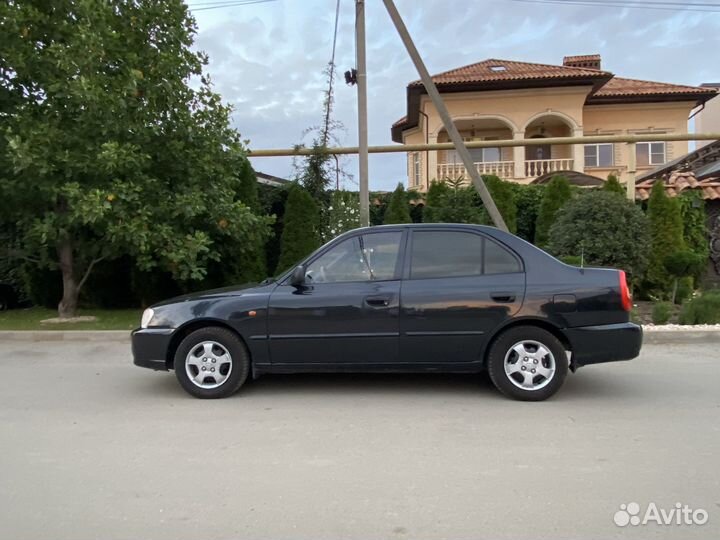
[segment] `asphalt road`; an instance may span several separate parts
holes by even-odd
[[[583,538],[720,538],[720,355],[715,344],[646,346],[640,360],[590,367],[570,376],[559,395],[545,403],[518,403],[499,396],[486,377],[434,375],[306,376],[268,376],[249,384],[232,399],[205,402],[190,398],[179,388],[172,373],[156,373],[132,366],[127,343],[0,342],[0,539],[218,539],[237,538],[364,539]],[[612,521],[621,504],[633,502],[670,510],[677,501],[710,514],[706,525],[644,525],[619,527]]]

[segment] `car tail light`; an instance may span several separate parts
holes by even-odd
[[[621,270],[619,272],[619,279],[621,299],[622,306],[624,310],[629,312],[632,307],[632,299],[627,283],[626,275],[625,271]]]

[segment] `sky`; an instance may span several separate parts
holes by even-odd
[[[397,6],[431,74],[490,58],[560,64],[564,55],[601,53],[603,68],[624,77],[693,85],[720,81],[720,13],[691,12],[674,9],[632,9],[600,4],[596,6],[566,5],[520,0],[396,0]],[[208,0],[186,0],[197,21],[196,47],[209,55],[208,72],[223,99],[234,106],[233,122],[251,149],[288,148],[307,141],[304,132],[322,121],[322,103],[327,81],[323,72],[331,57],[336,0],[279,0],[218,9],[197,10]],[[408,83],[419,78],[380,0],[366,0],[369,129],[369,145],[392,144],[390,126],[406,113],[405,90]],[[339,76],[336,87],[335,118],[345,126],[337,135],[344,146],[357,146],[357,89],[346,85],[342,73],[354,66],[354,0],[340,0],[340,15],[336,60]],[[406,183],[406,157],[402,153],[369,155],[370,190],[391,190],[400,182]],[[254,169],[285,178],[293,178],[293,158],[252,158]],[[350,176],[342,182],[345,189],[357,189],[357,158],[344,158],[343,167]]]

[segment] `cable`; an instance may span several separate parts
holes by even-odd
[[[707,4],[708,7],[712,6],[718,9],[705,9],[702,4],[682,3],[678,2],[672,3],[657,2],[652,4],[644,2],[634,2],[626,0],[605,0],[601,3],[590,0],[508,0],[514,2],[518,2],[532,4],[543,4],[573,6],[601,7],[641,9],[670,11],[681,12],[691,12],[720,13],[720,4]],[[697,10],[692,8],[697,6]]]
[[[214,2],[203,2],[205,3],[195,2],[188,4],[188,9],[194,12],[212,10],[216,9],[237,7],[247,5],[265,3],[277,1],[278,0],[234,0],[236,1]],[[195,6],[201,6],[199,7],[193,7]]]

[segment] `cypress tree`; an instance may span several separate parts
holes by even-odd
[[[257,238],[248,252],[238,263],[238,270],[234,279],[240,283],[259,281],[267,277],[267,261],[265,249],[265,239]],[[244,204],[257,216],[262,216],[263,212],[259,198],[256,173],[246,158],[242,163],[238,175],[237,197]]]
[[[412,221],[409,211],[407,196],[403,184],[399,183],[392,195],[384,216],[384,224],[396,224],[411,223]]]
[[[535,237],[534,244],[540,247],[546,246],[549,240],[549,231],[556,218],[558,210],[564,206],[572,197],[572,193],[570,185],[568,181],[564,176],[556,175],[551,180],[546,187],[541,201],[536,224]]]
[[[672,287],[673,279],[667,270],[664,263],[668,257],[684,249],[683,228],[680,205],[678,201],[667,196],[664,181],[656,181],[653,185],[648,203],[647,210],[650,226],[650,247],[649,264],[645,278],[648,288],[664,296],[668,296]]]
[[[517,229],[517,209],[513,189],[509,184],[495,175],[483,175],[483,179],[494,201],[510,232],[515,233]],[[485,211],[486,216],[485,220],[488,224],[492,224],[489,214]]]
[[[603,189],[610,192],[617,193],[624,196],[626,195],[626,190],[620,183],[616,175],[610,174],[607,179],[603,187]]]
[[[320,217],[319,208],[309,193],[299,185],[295,184],[290,189],[285,207],[284,224],[281,240],[281,251],[276,272],[279,273],[288,269],[319,247],[319,235]]]

